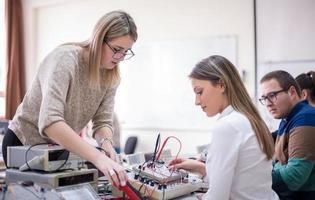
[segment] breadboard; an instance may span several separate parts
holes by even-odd
[[[147,177],[159,183],[166,183],[174,181],[180,180],[185,177],[186,177],[188,173],[184,171],[173,171],[168,168],[167,167],[166,165],[162,164],[161,165],[154,163],[154,166],[146,165],[148,164],[137,166],[135,166],[132,168],[134,172],[138,173],[140,177]]]
[[[197,191],[200,187],[203,181],[195,179],[193,180],[187,179],[183,181],[178,182],[178,181],[172,183],[166,184],[166,188],[163,187],[159,189],[159,185],[157,183],[153,186],[143,183],[138,180],[131,179],[130,182],[133,187],[138,190],[139,190],[142,195],[145,196],[149,197],[149,199],[162,200],[172,199],[181,196]]]

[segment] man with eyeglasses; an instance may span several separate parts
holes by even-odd
[[[275,145],[275,159],[272,174],[273,188],[278,194],[280,199],[291,200],[299,199],[300,200],[306,200],[315,199],[315,108],[311,107],[306,100],[301,100],[301,91],[295,79],[287,72],[280,70],[267,73],[260,81],[262,95],[259,100],[268,110],[275,119],[281,119],[276,138]]]

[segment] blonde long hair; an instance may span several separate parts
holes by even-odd
[[[272,137],[269,130],[252,101],[242,81],[236,68],[230,61],[223,57],[218,55],[214,55],[202,60],[196,65],[188,77],[203,80],[209,80],[212,84],[223,83],[225,87],[225,90],[227,95],[228,101],[235,110],[243,114],[248,118],[253,129],[261,149],[266,155],[268,159],[272,159],[274,152],[274,145]]]
[[[137,32],[137,28],[133,19],[129,14],[121,10],[117,10],[108,13],[99,19],[95,26],[90,39],[83,42],[73,43],[67,43],[80,46],[89,50],[88,56],[89,78],[90,85],[94,87],[99,87],[100,83],[100,67],[102,51],[102,46],[105,41],[109,41],[116,38],[128,35],[135,41],[137,40],[138,36]],[[120,68],[116,67],[110,70],[105,69],[105,76],[106,77],[102,78],[103,82],[111,86],[117,83],[120,79],[120,74],[119,69]]]

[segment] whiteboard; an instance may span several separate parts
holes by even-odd
[[[300,74],[302,73],[306,73],[310,71],[314,71],[315,69],[315,59],[313,60],[301,60],[291,61],[287,61],[267,62],[265,63],[260,65],[260,67],[258,71],[258,80],[259,80],[266,74],[272,71],[277,70],[282,70],[286,71],[291,74],[294,78]]]
[[[121,122],[124,127],[144,128],[187,129],[209,129],[210,125],[212,119],[207,117],[199,107],[195,106],[195,98],[188,75],[194,66],[202,59],[215,54],[222,55],[229,59],[232,63],[236,64],[236,38],[232,36],[224,37],[213,37],[202,39],[168,40],[151,42],[140,44],[136,43],[133,49],[136,55],[132,59],[122,62],[120,67],[122,80],[117,92],[115,109]]]

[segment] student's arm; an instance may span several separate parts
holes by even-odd
[[[240,136],[236,130],[230,125],[222,122],[213,129],[212,142],[209,150],[210,158],[207,163],[209,183],[209,189],[207,193],[203,197],[203,199],[212,199],[229,200],[231,191],[232,183],[234,177],[235,167],[237,163],[238,154],[241,140]]]
[[[113,146],[113,120],[114,100],[117,88],[119,84],[118,82],[116,85],[111,88],[108,88],[96,113],[93,117],[92,122],[93,120],[93,136],[101,147],[103,148],[110,157],[111,159],[116,160],[116,154],[115,150]],[[106,138],[106,140],[103,139]]]
[[[102,127],[95,132],[94,136],[100,147],[105,150],[107,155],[113,160],[116,161],[116,154],[115,150],[113,146],[113,135],[112,130],[107,127]]]
[[[179,158],[173,159],[175,160],[170,161],[169,166],[174,169],[183,169],[189,171],[189,172],[198,173],[203,177],[207,174],[206,173],[205,164],[202,162],[197,160],[187,159]]]
[[[106,175],[109,180],[115,182],[116,185],[125,185],[128,178],[123,167],[118,164],[109,158],[103,153],[99,151],[81,138],[63,121],[59,121],[51,125],[44,129],[45,134],[54,141],[62,146],[66,149],[83,158],[91,162],[101,171]],[[112,169],[117,173],[112,175],[109,174]]]
[[[313,170],[315,158],[315,133],[315,127],[307,126],[302,126],[300,127],[294,128],[290,134],[288,149],[289,158],[287,164],[282,165],[279,163],[275,164],[274,169],[272,173],[273,183],[273,189],[278,192],[286,191],[289,189],[293,191],[299,190],[305,183],[308,179]]]

